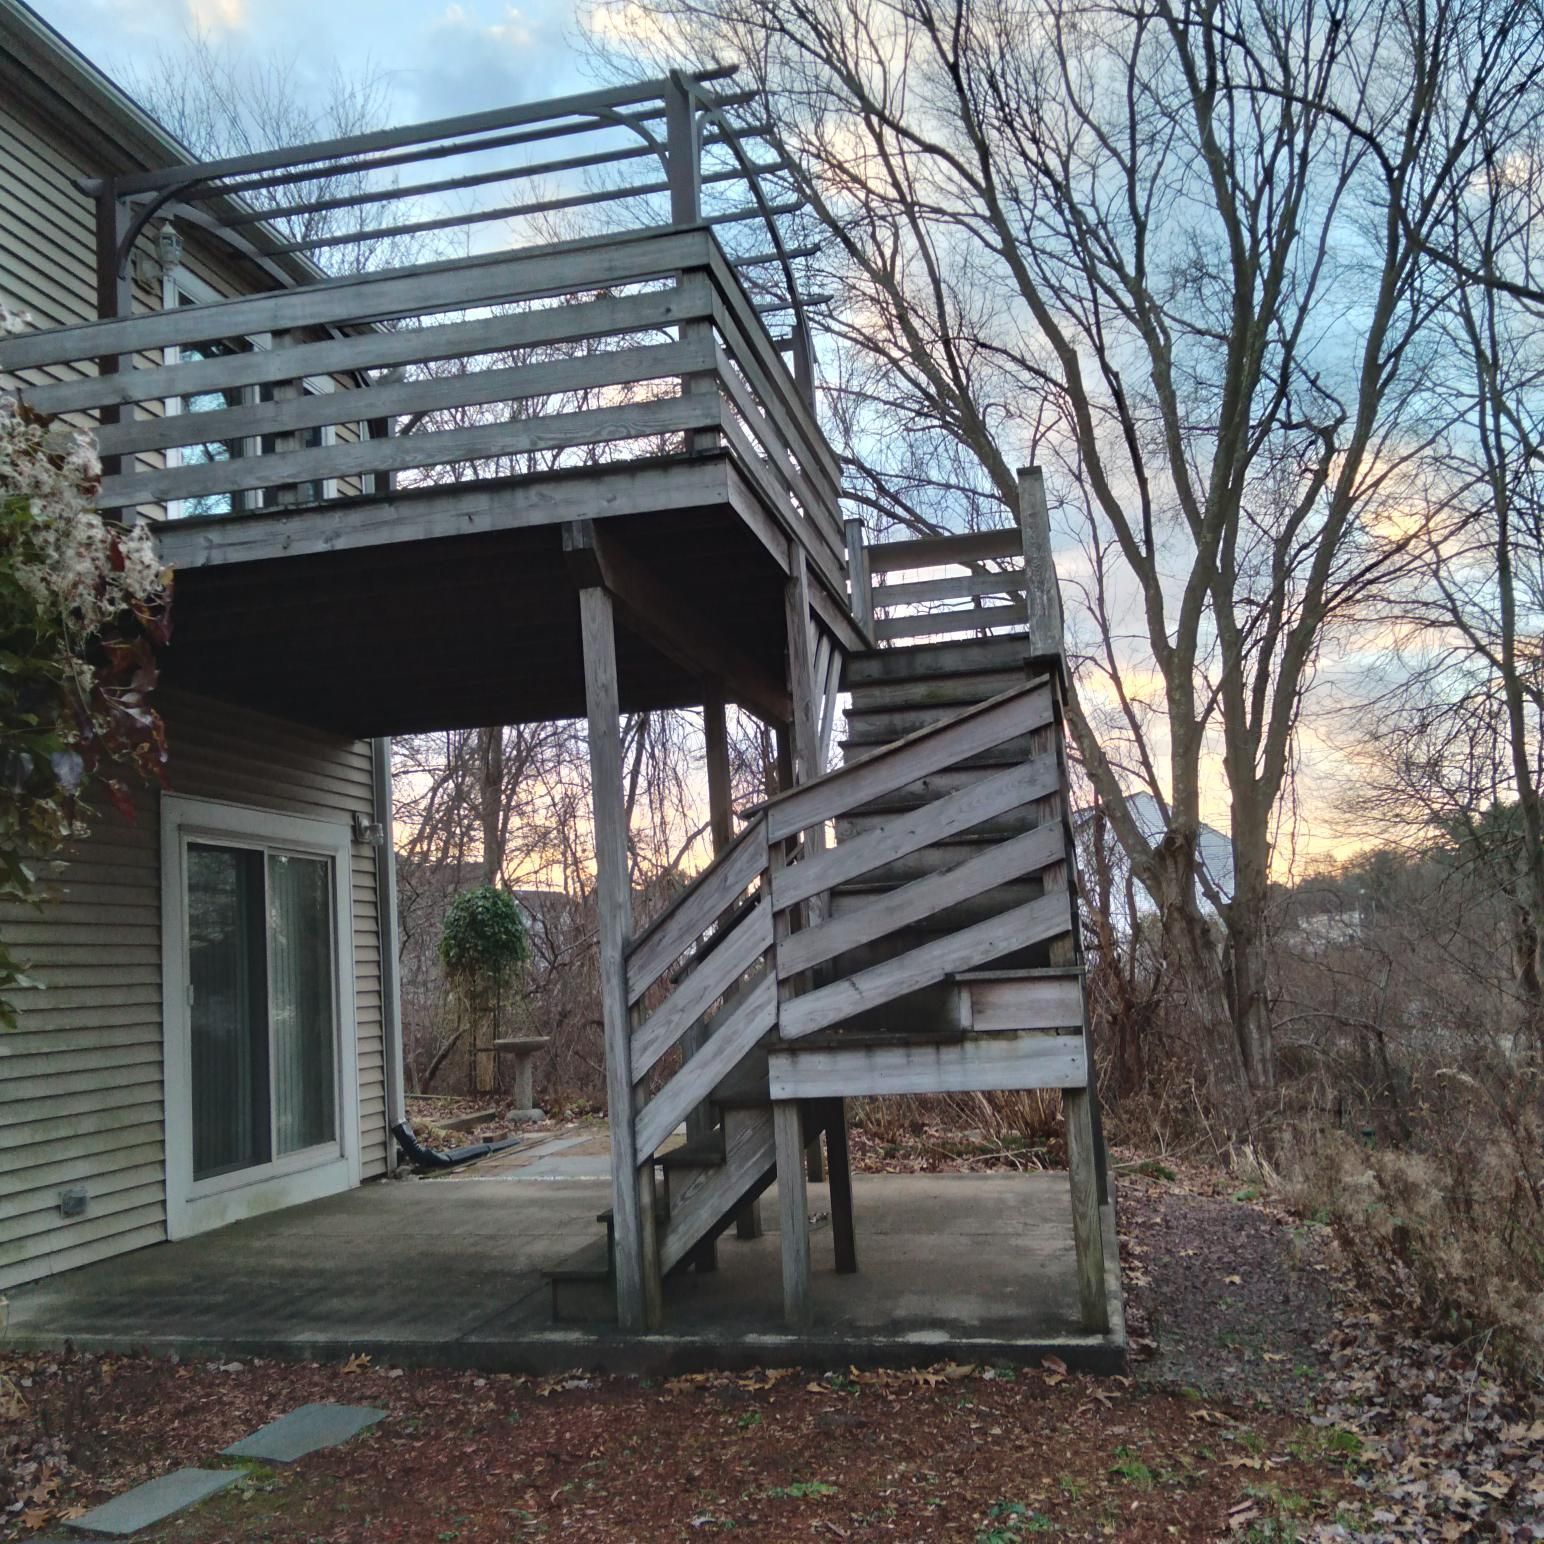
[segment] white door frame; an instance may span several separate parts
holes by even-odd
[[[361,1183],[361,1158],[351,887],[352,834],[350,824],[167,794],[161,798],[161,885],[165,1164],[168,1237],[178,1239],[247,1217],[338,1192]],[[336,1145],[291,1155],[260,1166],[195,1182],[193,1177],[192,1066],[188,1004],[187,883],[186,852],[190,841],[285,850],[329,859],[333,866],[334,955],[338,1034]]]

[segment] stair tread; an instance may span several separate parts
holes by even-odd
[[[694,1142],[689,1142],[663,1153],[656,1154],[656,1161],[666,1168],[688,1168],[721,1167],[725,1161],[722,1137],[717,1135]]]
[[[936,1030],[907,1029],[889,1030],[869,1029],[822,1032],[782,1043],[776,1048],[779,1054],[796,1053],[807,1050],[855,1050],[902,1045],[917,1046],[960,1042],[969,1037],[967,1032],[957,1027],[944,1027]]]
[[[559,1264],[548,1269],[545,1273],[549,1280],[557,1282],[593,1282],[610,1280],[612,1275],[610,1250],[605,1239],[598,1239]]]
[[[848,656],[843,676],[844,685],[965,673],[984,673],[991,670],[1051,663],[1051,657],[1035,652],[1027,636],[1018,634],[1001,637],[921,643],[871,650]]]
[[[1081,977],[1086,973],[1083,965],[1068,965],[1066,966],[1030,967],[1018,969],[965,971],[952,974],[945,979],[960,982],[984,982],[1030,978],[1056,978]]]

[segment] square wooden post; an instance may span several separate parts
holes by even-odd
[[[850,1157],[844,1099],[832,1098],[828,1105],[828,1118],[825,1124],[829,1174],[829,1186],[836,1269],[841,1274],[855,1273],[858,1269],[856,1256]]]
[[[1065,655],[1064,617],[1052,549],[1049,515],[1042,470],[1032,467],[1019,469],[1020,519],[1025,564],[1029,635],[1036,654],[1054,657],[1053,689],[1057,694],[1057,720],[1052,728],[1038,733],[1033,742],[1037,754],[1048,750],[1056,756],[1060,772],[1060,789],[1070,788],[1062,716],[1062,695],[1068,688]],[[1098,1203],[1107,1204],[1110,1200],[1107,1153],[1103,1137],[1093,1044],[1085,1008],[1083,1034],[1089,1071],[1088,1118],[1091,1131]],[[1052,963],[1071,965],[1082,958],[1078,909],[1073,902],[1069,937],[1051,944]],[[1071,832],[1067,824],[1067,861],[1044,871],[1046,888],[1067,888],[1076,871]],[[1050,812],[1066,821],[1066,811],[1058,795]]]
[[[810,1245],[807,1188],[802,1158],[804,1146],[800,1103],[796,1100],[774,1101],[773,1108],[785,1322],[790,1329],[801,1331],[808,1328],[811,1321]]]
[[[1076,1264],[1081,1317],[1085,1331],[1108,1333],[1109,1323],[1105,1279],[1105,1256],[1095,1157],[1095,1141],[1091,1115],[1092,1094],[1088,1088],[1064,1090],[1064,1102]]]
[[[661,1316],[661,1289],[653,1211],[653,1155],[638,1155],[635,1136],[636,1102],[632,1072],[631,1027],[626,981],[626,952],[632,920],[621,754],[614,626],[611,597],[597,585],[579,589],[591,769],[601,987],[612,1170],[614,1261],[619,1327],[632,1332],[658,1328]]]
[[[734,838],[731,775],[725,702],[722,697],[708,699],[704,706],[704,715],[710,825],[715,857],[730,847]],[[749,1202],[735,1214],[736,1237],[743,1240],[759,1239],[764,1233],[760,1202],[758,1198]]]

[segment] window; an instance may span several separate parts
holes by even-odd
[[[208,494],[170,502],[167,513],[171,519],[226,515],[277,506],[280,498],[279,488]],[[168,449],[168,466],[230,461],[246,456],[275,454],[278,436],[269,434],[258,437],[200,442]],[[169,414],[209,412],[274,400],[274,382],[264,382],[257,386],[190,394],[166,400],[165,411]],[[271,347],[270,336],[258,334],[253,337],[168,347],[164,352],[165,364],[218,357]],[[163,304],[168,308],[205,304],[221,298],[213,288],[180,268],[164,280]],[[302,505],[337,496],[336,479],[309,480],[294,486],[287,502]],[[296,434],[294,448],[312,449],[336,444],[337,425],[312,426]],[[306,397],[333,391],[336,383],[329,377],[307,377],[301,385]]]
[[[352,967],[348,922],[351,836],[348,826],[167,796],[163,800],[163,922],[165,963],[168,1226],[173,1238],[268,1208],[344,1188],[358,1179],[358,1161]]]
[[[329,860],[310,856],[194,842],[187,849],[188,969],[194,1182],[257,1166],[336,1141],[336,1025]]]
[[[248,440],[224,440],[190,444],[168,450],[168,466],[229,461],[253,452],[256,448]],[[195,393],[167,400],[165,410],[168,414],[205,413],[238,406],[257,399],[249,388],[224,391]],[[250,495],[215,493],[173,502],[168,508],[169,519],[229,514],[250,506]],[[166,277],[163,303],[169,308],[203,304],[220,298],[212,288],[180,269]],[[163,361],[168,364],[220,357],[247,351],[258,345],[254,339],[222,340],[166,348]]]

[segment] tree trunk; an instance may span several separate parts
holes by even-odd
[[[1242,1060],[1229,1009],[1229,995],[1214,929],[1202,913],[1195,894],[1195,839],[1171,828],[1157,850],[1154,877],[1166,965],[1175,972],[1202,1040],[1206,1061],[1207,1090],[1232,1129],[1237,1129],[1246,1114],[1247,1087]]]
[[[1258,1095],[1274,1088],[1274,1055],[1268,983],[1267,939],[1268,871],[1270,846],[1263,799],[1257,803],[1241,799],[1236,785],[1232,805],[1233,896],[1223,910],[1228,946],[1227,975],[1232,1022],[1241,1061],[1251,1091]]]
[[[502,876],[504,861],[503,785],[504,779],[504,744],[502,728],[478,729],[479,817],[481,841],[481,875],[483,885],[496,885]]]

